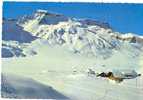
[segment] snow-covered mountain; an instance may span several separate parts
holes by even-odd
[[[63,47],[66,47],[71,51],[75,53],[79,53],[84,55],[91,56],[106,58],[107,58],[113,55],[114,53],[123,51],[130,52],[131,56],[137,56],[142,51],[143,41],[143,37],[135,35],[130,33],[124,34],[118,32],[114,32],[109,24],[107,23],[102,22],[89,19],[80,19],[70,18],[66,16],[59,14],[50,13],[50,12],[43,10],[37,10],[35,13],[30,16],[25,16],[20,19],[16,22],[12,22],[17,24],[6,24],[11,22],[12,21],[4,21],[3,34],[3,38],[4,40],[10,37],[9,36],[5,36],[12,31],[6,28],[12,27],[14,29],[14,33],[10,38],[13,39],[14,35],[17,39],[15,40],[28,41],[32,41],[36,38],[37,39],[44,39],[48,41],[49,45],[59,45]],[[15,35],[16,32],[17,35]],[[28,34],[29,36],[26,35]]]
[[[143,36],[139,36],[135,34],[129,33],[124,33],[115,32],[112,28],[108,23],[98,21],[90,19],[77,19],[68,17],[60,14],[56,14],[43,10],[38,10],[30,16],[25,16],[18,20],[12,19],[3,19],[2,48],[2,97],[9,98],[17,98],[48,99],[58,99],[81,100],[136,100],[142,100],[143,96],[142,94],[143,90],[143,76],[142,78],[143,70]],[[115,83],[113,79],[102,77],[96,77],[101,73],[109,72],[113,72],[114,77],[118,78],[122,77],[123,81],[120,83]],[[90,75],[90,71],[94,73]],[[126,78],[131,77],[131,80]]]

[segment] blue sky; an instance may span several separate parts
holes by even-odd
[[[31,14],[38,9],[43,9],[51,11],[49,12],[54,12],[63,14],[70,17],[81,18],[88,18],[106,22],[108,22],[113,29],[113,30],[118,31],[123,33],[128,32],[130,32],[138,34],[143,35],[143,4],[118,4],[94,3],[62,3],[44,2],[4,2],[3,5],[3,16],[6,18],[18,18],[24,15]]]

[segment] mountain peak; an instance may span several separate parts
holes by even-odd
[[[48,16],[63,16],[65,15],[54,13],[56,12],[52,12],[45,10],[39,9],[37,10],[36,10],[35,14],[44,14]]]
[[[39,13],[47,13],[47,10],[38,9],[36,12]]]

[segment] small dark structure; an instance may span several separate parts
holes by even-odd
[[[88,71],[88,76],[91,75],[95,75],[96,74],[94,70],[93,72],[93,70],[89,68]]]

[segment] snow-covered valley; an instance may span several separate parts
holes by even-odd
[[[20,36],[16,35],[17,38],[9,36],[8,33],[6,35],[7,30],[3,29],[6,37],[3,37],[2,48],[5,48],[2,51],[2,55],[4,55],[2,59],[2,73],[9,84],[11,86],[17,91],[22,91],[23,95],[14,92],[17,98],[33,98],[24,93],[28,87],[33,87],[31,91],[33,91],[32,96],[37,95],[40,90],[41,98],[39,94],[36,98],[47,99],[60,99],[83,100],[142,100],[143,96],[143,59],[143,37],[129,33],[130,34],[123,34],[118,32],[114,32],[107,24],[103,23],[97,23],[90,20],[83,20],[71,19],[62,15],[56,14],[51,14],[46,11],[38,10],[31,19],[25,18],[21,19],[17,22],[16,27],[22,27],[22,29],[17,28],[18,32],[22,31],[23,39],[16,39]],[[142,75],[131,79],[124,79],[121,83],[117,83],[114,81],[107,78],[100,77],[96,77],[96,75],[88,75],[88,69],[92,69],[95,73],[106,72],[117,70],[121,71],[128,70],[133,70]],[[47,91],[43,92],[40,86],[32,85],[36,83],[30,82],[26,83],[26,78],[29,79],[34,80],[39,83],[52,88],[47,88]],[[5,88],[2,92],[4,97],[10,93],[8,92],[5,93]],[[26,40],[26,37],[30,34],[29,40]],[[56,93],[52,89],[62,94],[61,95]],[[21,77],[21,80],[16,78],[14,77]],[[21,82],[22,78],[24,81]],[[11,33],[14,34],[15,32]],[[9,50],[6,52],[4,51]]]

